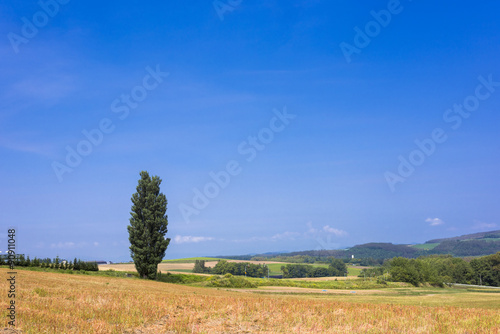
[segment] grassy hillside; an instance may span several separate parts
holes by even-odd
[[[447,238],[435,239],[430,240],[425,243],[441,243],[445,241],[457,241],[472,240],[483,239],[496,238],[500,238],[500,230],[494,230],[496,231],[481,232],[472,234],[468,234],[460,236]]]
[[[469,240],[446,240],[440,243],[429,252],[432,254],[450,254],[454,256],[460,257],[471,256],[480,256],[484,255],[493,254],[500,251],[500,241],[485,239],[471,239]]]

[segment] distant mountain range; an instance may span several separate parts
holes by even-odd
[[[246,260],[253,258],[263,258],[284,257],[301,256],[324,257],[332,256],[338,258],[351,258],[362,259],[371,258],[379,260],[397,257],[415,258],[423,255],[442,254],[450,254],[457,257],[480,256],[492,254],[500,251],[500,230],[470,234],[455,237],[429,240],[423,244],[410,245],[406,244],[378,243],[368,243],[341,250],[314,250],[284,253],[277,253],[273,252],[264,254],[227,257],[225,258],[236,258]]]

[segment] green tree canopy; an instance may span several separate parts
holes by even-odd
[[[167,200],[164,194],[160,192],[160,185],[162,181],[158,176],[150,177],[147,171],[142,171],[140,180],[138,181],[137,192],[132,195],[132,202],[130,224],[128,227],[131,255],[139,275],[144,278],[156,279],[158,265],[165,256],[165,252],[170,242],[170,238],[165,238],[168,222],[166,214],[167,206]]]

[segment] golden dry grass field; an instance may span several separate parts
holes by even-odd
[[[194,287],[128,278],[77,275],[17,270],[17,316],[18,328],[24,333],[345,333],[500,333],[500,294],[458,292],[429,296],[434,290],[404,289],[408,295],[386,291],[367,291],[363,293],[313,294],[261,294],[253,292]],[[7,326],[6,310],[7,302],[6,293],[1,299],[1,307],[3,311],[2,326]],[[1,277],[7,277],[7,269],[0,269]]]

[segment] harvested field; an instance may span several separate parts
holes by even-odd
[[[403,296],[394,296],[395,303],[386,303],[387,296],[369,295],[331,294],[320,297],[304,295],[260,295],[246,292],[184,286],[145,280],[18,270],[17,314],[18,328],[25,333],[229,333],[357,333],[361,332],[380,333],[500,333],[500,309],[488,307],[494,304],[498,306],[498,297],[483,293],[473,294],[461,292],[438,299],[433,296],[427,297],[437,301],[434,307],[418,306],[419,299],[410,299]],[[450,299],[455,304],[473,305],[473,301],[484,308],[442,306]],[[0,307],[4,310],[0,326],[6,327],[6,299],[2,298]],[[400,305],[397,300],[404,302],[410,300],[413,305]],[[0,273],[5,277],[8,270],[1,268]]]

